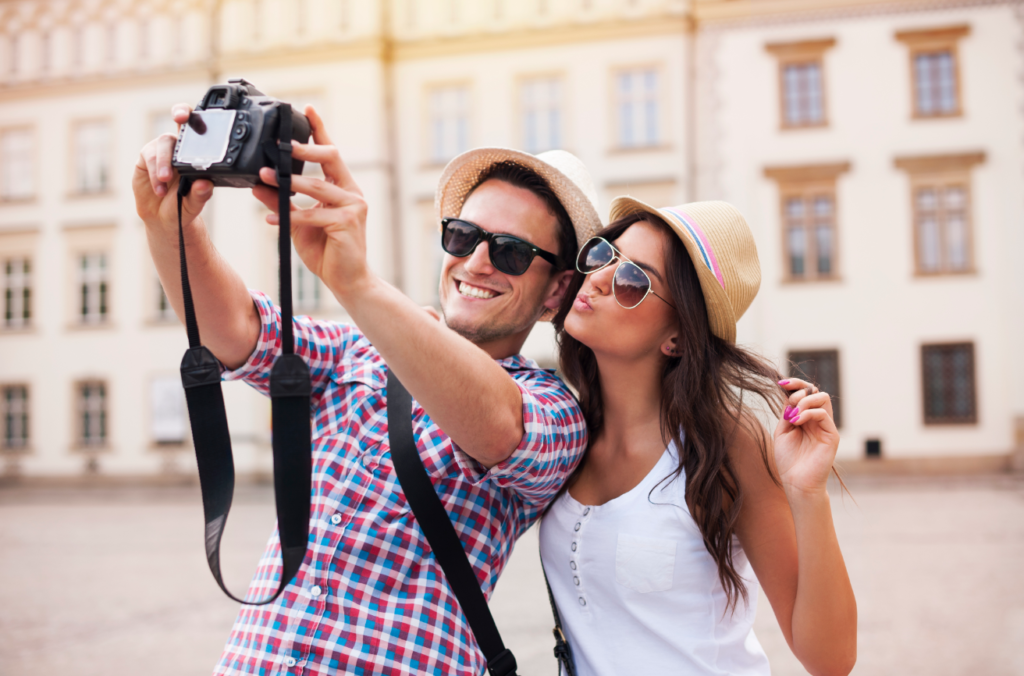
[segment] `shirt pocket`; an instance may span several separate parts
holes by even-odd
[[[669,590],[672,586],[675,561],[676,542],[672,540],[620,533],[617,540],[615,569],[617,583],[639,593],[649,593]]]

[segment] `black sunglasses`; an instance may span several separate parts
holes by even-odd
[[[489,257],[492,264],[496,269],[508,275],[519,276],[527,271],[535,257],[539,256],[548,262],[558,271],[559,266],[555,255],[543,250],[524,240],[510,235],[491,233],[468,221],[454,218],[444,218],[440,221],[442,225],[442,246],[445,252],[456,257],[465,257],[471,255],[481,241],[487,241],[489,245]]]

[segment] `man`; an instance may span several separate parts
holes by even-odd
[[[313,385],[313,488],[309,551],[295,579],[272,605],[242,607],[215,674],[443,673],[481,674],[486,665],[460,609],[407,504],[390,462],[386,410],[386,368],[392,369],[414,397],[413,428],[420,457],[453,522],[483,590],[489,596],[518,536],[533,522],[575,466],[586,444],[586,428],[573,398],[560,381],[517,353],[536,321],[558,308],[571,275],[577,246],[600,227],[589,177],[577,158],[558,150],[538,157],[497,148],[472,151],[453,160],[442,175],[436,201],[439,217],[455,217],[445,247],[461,256],[445,255],[440,283],[443,324],[374,274],[367,265],[365,239],[366,203],[314,109],[307,107],[314,142],[294,145],[294,157],[321,164],[325,178],[293,177],[292,190],[319,200],[313,208],[291,210],[292,242],[308,269],[321,278],[350,315],[355,326],[296,318],[296,352],[309,363]],[[270,367],[280,351],[280,312],[264,294],[250,291],[214,249],[199,213],[213,191],[209,181],[196,181],[182,208],[186,249],[197,320],[204,343],[226,367],[225,379],[241,379],[267,394]],[[163,286],[179,317],[183,315],[177,240],[176,177],[169,164],[175,139],[167,134],[144,147],[132,178],[137,206]],[[251,599],[275,590],[280,548],[275,532],[248,592]],[[277,210],[274,171],[265,168],[253,194],[271,209]],[[485,233],[511,235],[529,244],[515,251]],[[188,106],[175,106],[174,117],[179,125],[188,120]]]

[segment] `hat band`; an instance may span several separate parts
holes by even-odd
[[[723,289],[725,289],[725,282],[719,265],[710,243],[699,226],[684,213],[673,207],[668,207],[661,210],[663,213],[667,213],[675,217],[680,223],[701,254],[702,259],[705,265],[714,275]]]

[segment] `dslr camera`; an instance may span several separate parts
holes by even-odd
[[[172,163],[183,179],[209,179],[215,186],[250,187],[260,183],[259,170],[264,167],[276,168],[279,160],[279,127],[286,104],[261,92],[244,79],[236,79],[210,88],[190,116],[188,123],[181,126]],[[291,109],[291,137],[290,141],[307,142],[310,135],[310,122],[301,112]],[[302,160],[292,159],[292,175],[301,175],[304,164]]]

